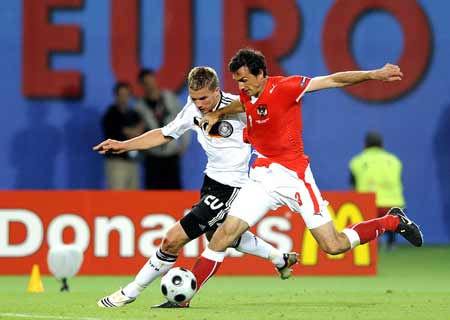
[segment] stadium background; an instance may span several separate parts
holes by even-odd
[[[344,25],[346,15],[340,6],[343,1],[211,1],[207,0],[187,1],[84,1],[70,0],[48,1],[0,1],[0,36],[2,49],[0,87],[2,100],[0,110],[0,188],[8,190],[37,189],[98,189],[104,186],[102,158],[89,149],[102,138],[100,119],[112,97],[111,88],[116,80],[133,75],[135,63],[158,70],[164,65],[164,73],[158,73],[160,81],[178,92],[180,101],[185,101],[187,92],[182,80],[190,66],[209,65],[218,70],[227,90],[236,90],[225,71],[229,53],[235,51],[234,45],[256,44],[269,56],[276,56],[269,66],[272,73],[322,75],[332,72],[331,61],[346,60],[338,45],[326,41],[330,31],[349,35],[349,47],[358,66],[365,69],[378,67],[387,62],[403,61],[417,72],[409,87],[400,90],[391,97],[377,96],[383,102],[356,96],[343,90],[331,90],[306,96],[303,110],[305,151],[310,155],[317,182],[321,190],[344,190],[348,188],[348,159],[361,149],[364,135],[369,128],[383,132],[387,149],[396,153],[403,160],[405,189],[409,213],[422,227],[428,243],[449,243],[450,225],[446,216],[450,208],[450,130],[449,59],[450,49],[448,15],[450,4],[444,1],[398,1],[399,5],[392,5],[393,1],[364,1],[375,6],[357,19],[350,33],[326,24],[332,12],[339,25]],[[79,50],[63,52],[57,50],[50,55],[48,72],[71,71],[76,77],[63,75],[55,84],[32,78],[33,70],[45,70],[46,63],[38,57],[46,45],[74,44],[71,36],[63,36],[56,42],[51,41],[51,32],[43,26],[46,22],[41,19],[45,2],[56,5],[50,12],[50,23],[57,28],[70,23],[80,35]],[[183,181],[186,189],[199,189],[205,160],[198,144],[194,140],[183,160]],[[238,31],[232,25],[250,8],[248,30]],[[131,29],[134,22],[138,32],[128,38],[138,38],[137,44],[119,35]],[[403,33],[402,23],[417,24],[421,32]],[[396,7],[402,20],[385,10],[375,9],[388,5]],[[415,44],[411,52],[403,52],[407,42]],[[416,23],[415,19],[423,13],[426,22]],[[279,23],[295,29],[275,29]],[[135,6],[140,14],[127,16]],[[356,8],[359,1],[346,1]],[[229,12],[237,19],[228,22]],[[178,27],[169,33],[165,26]],[[430,30],[430,38],[426,41],[426,30]],[[418,56],[416,48],[423,48]]]

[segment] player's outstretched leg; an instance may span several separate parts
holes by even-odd
[[[394,207],[389,210],[388,215],[396,216],[399,217],[400,221],[397,228],[396,228],[395,232],[401,235],[412,244],[417,247],[421,247],[423,243],[423,235],[418,225],[408,218],[402,209],[397,207]]]
[[[190,240],[183,230],[179,222],[178,222],[168,231],[164,238],[160,248],[151,255],[149,259],[144,265],[136,276],[135,279],[123,288],[117,291],[112,294],[101,299],[97,302],[98,306],[106,308],[122,307],[127,304],[133,302],[149,284],[166,272],[174,265],[178,256],[174,253],[178,252],[180,248]]]

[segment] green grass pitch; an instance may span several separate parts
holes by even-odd
[[[151,285],[136,302],[120,309],[99,309],[96,304],[97,299],[116,290],[120,286],[126,284],[133,277],[96,277],[81,276],[70,280],[71,293],[58,293],[59,283],[50,277],[44,277],[43,281],[45,289],[44,293],[26,293],[29,276],[0,276],[0,319],[50,319],[73,320],[118,319],[184,319],[207,320],[224,319],[228,320],[241,319],[249,320],[282,319],[325,319],[329,320],[348,319],[402,319],[411,320],[450,319],[450,247],[435,247],[423,248],[401,247],[390,253],[380,252],[379,275],[374,277],[307,277],[297,276],[285,281],[272,277],[216,277],[210,280],[194,300],[190,309],[155,310],[148,307],[163,301],[159,288],[159,280]],[[297,267],[297,274],[301,273],[301,268]]]

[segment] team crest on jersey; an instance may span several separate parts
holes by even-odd
[[[261,118],[266,117],[268,113],[267,106],[266,104],[259,104],[256,110],[257,113]]]
[[[222,137],[227,138],[231,136],[233,132],[233,127],[229,122],[225,121],[220,121],[218,127],[218,135]]]

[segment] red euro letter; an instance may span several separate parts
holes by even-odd
[[[79,8],[82,4],[82,0],[25,0],[23,3],[23,48],[22,57],[23,61],[22,78],[23,76],[22,89],[23,95],[31,98],[64,97],[80,97],[82,92],[81,83],[81,73],[74,71],[52,71],[49,67],[50,54],[54,52],[80,52],[81,46],[81,34],[79,26],[71,25],[60,25],[56,26],[49,23],[49,12],[53,9]]]
[[[327,16],[322,39],[325,59],[330,72],[334,72],[359,69],[352,55],[349,47],[353,24],[361,15],[370,10],[378,9],[387,11],[395,17],[401,25],[404,35],[404,48],[400,59],[396,64],[400,65],[404,76],[403,80],[395,83],[386,83],[373,81],[350,87],[344,88],[350,94],[361,99],[372,101],[380,101],[394,99],[409,91],[420,79],[424,73],[428,64],[431,52],[431,31],[426,15],[418,3],[413,0],[396,1],[382,0],[368,0],[364,1],[354,0],[339,0],[334,3]]]
[[[262,51],[265,56],[268,69],[271,74],[283,75],[284,73],[278,61],[281,57],[287,55],[294,47],[299,37],[301,21],[300,13],[295,1],[289,0],[283,0],[281,5],[279,1],[259,0],[241,0],[239,1],[224,1],[224,40],[223,44],[224,48],[224,65],[223,69],[224,85],[225,90],[232,91],[237,91],[237,86],[233,81],[228,71],[228,64],[231,58],[240,48],[251,47]],[[269,12],[273,17],[275,26],[272,35],[268,38],[261,40],[253,40],[248,37],[249,13],[254,10],[264,10]]]
[[[192,62],[192,8],[191,0],[182,1],[176,0],[165,0],[165,7],[164,32],[164,47],[163,64],[156,73],[157,78],[161,87],[173,90],[179,90],[185,83],[186,77]],[[133,93],[142,93],[138,85],[137,78],[140,69],[138,40],[140,19],[139,16],[139,0],[113,0],[112,5],[111,24],[112,28],[111,37],[111,53],[112,67],[117,80],[126,81],[132,84]]]

